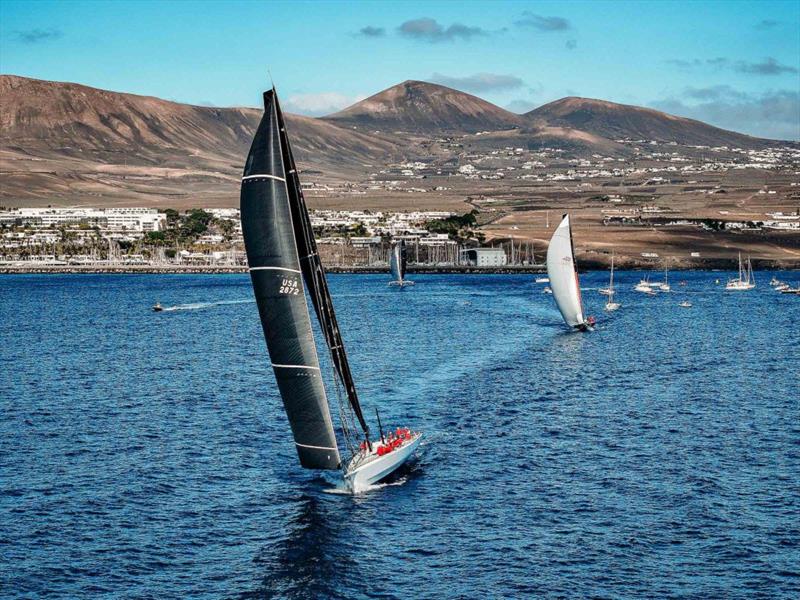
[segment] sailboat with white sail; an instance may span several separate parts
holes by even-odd
[[[546,264],[551,287],[554,298],[564,320],[569,327],[581,331],[591,330],[595,320],[591,317],[585,318],[575,260],[569,214],[565,214],[555,231],[548,246]]]
[[[611,282],[609,286],[598,289],[598,293],[605,296],[612,296],[614,292],[613,291],[613,282],[614,260],[614,254],[612,251],[611,264]]]
[[[402,287],[410,285],[414,285],[414,282],[405,279],[405,275],[407,270],[407,251],[404,239],[401,240],[392,246],[390,253],[390,272],[392,276],[392,280],[389,285]]]
[[[264,93],[264,114],[257,130],[246,162],[241,184],[241,220],[251,279],[272,366],[292,432],[301,466],[310,469],[341,470],[347,490],[358,492],[388,476],[406,462],[420,444],[421,434],[404,428],[373,441],[359,400],[308,214],[281,109],[274,89]],[[349,458],[342,457],[321,372],[306,294],[310,298],[330,355],[339,403],[339,427]]]
[[[614,301],[615,292],[614,283],[614,256],[612,252],[610,276],[609,286],[600,291],[602,293],[607,292],[608,299],[605,305],[605,310],[611,312],[617,310],[621,307],[621,303]]]
[[[650,285],[656,288],[663,292],[667,292],[671,291],[671,287],[668,280],[668,267],[665,267],[664,276],[664,282],[655,282]]]
[[[738,258],[739,267],[738,270],[738,277],[730,279],[727,283],[725,289],[731,291],[747,291],[755,288],[755,280],[753,275],[751,262],[749,256],[744,264],[742,261],[741,251]]]

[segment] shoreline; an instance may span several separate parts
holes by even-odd
[[[0,266],[0,275],[39,274],[171,274],[179,275],[200,274],[246,274],[249,270],[244,266],[190,266],[172,265],[166,266],[144,265],[55,265],[15,266]],[[486,267],[442,265],[408,265],[408,275],[419,274],[546,274],[546,265],[513,265]],[[669,265],[669,271],[735,271],[738,267],[738,262],[725,259],[694,260],[691,264]],[[325,266],[326,273],[336,274],[389,274],[388,267],[378,266]],[[753,260],[755,270],[786,271],[800,270],[800,261]],[[663,265],[650,264],[618,265],[618,270],[635,271],[663,272]],[[600,271],[609,271],[608,266],[598,261],[583,261],[579,266],[579,272]]]

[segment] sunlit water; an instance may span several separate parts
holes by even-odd
[[[776,293],[766,284],[771,274],[758,273],[759,287],[751,292],[725,292],[714,281],[721,273],[674,274],[673,292],[651,298],[630,291],[640,273],[618,273],[620,310],[610,315],[602,312],[604,272],[583,276],[588,312],[598,317],[598,330],[588,335],[566,332],[550,296],[529,276],[415,276],[416,287],[388,288],[386,275],[332,275],[330,282],[356,381],[370,420],[379,406],[384,424],[424,430],[421,458],[397,480],[359,496],[336,493],[336,476],[300,470],[269,364],[247,276],[5,276],[0,279],[0,596],[12,598],[347,598],[686,597],[709,598],[796,597],[800,586],[800,385],[800,298]],[[155,301],[175,310],[152,313]],[[797,283],[800,273],[782,276]]]

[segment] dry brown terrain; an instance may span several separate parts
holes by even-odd
[[[648,109],[579,98],[567,98],[518,116],[473,96],[431,84],[406,81],[325,119],[288,115],[288,128],[305,183],[319,184],[306,193],[310,207],[332,209],[481,211],[481,230],[489,240],[531,241],[542,252],[553,226],[564,211],[573,213],[577,250],[584,260],[606,262],[612,247],[621,262],[647,263],[641,252],[656,252],[659,263],[692,264],[688,252],[700,252],[703,258],[731,258],[741,249],[757,258],[798,263],[800,234],[765,230],[749,232],[708,232],[695,225],[602,224],[609,210],[636,211],[647,205],[661,206],[663,219],[704,218],[732,221],[763,221],[769,211],[795,212],[800,202],[800,159],[790,150],[798,145],[758,139]],[[0,79],[0,204],[7,206],[147,206],[180,208],[238,206],[241,165],[261,113],[259,109],[201,107],[73,85],[3,75]],[[586,171],[631,168],[637,170],[599,176]],[[615,205],[598,198],[608,194],[623,196],[625,201]],[[713,165],[709,170],[681,172],[686,165]],[[769,150],[788,146],[781,159],[770,158]],[[457,169],[472,164],[477,172],[468,178]],[[764,168],[746,167],[753,160],[769,161]]]

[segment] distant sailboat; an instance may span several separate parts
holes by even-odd
[[[751,262],[749,256],[746,261],[746,267],[742,260],[741,253],[739,253],[739,266],[738,277],[735,279],[730,279],[727,283],[725,289],[731,291],[743,291],[750,290],[755,288],[755,280],[753,275]]]
[[[373,441],[358,398],[302,191],[278,99],[273,89],[264,93],[265,112],[257,130],[247,159],[241,184],[241,220],[250,273],[271,363],[293,435],[301,466],[311,469],[341,469],[348,490],[357,492],[391,474],[408,459],[420,443],[421,434],[399,429],[396,436]],[[342,459],[323,381],[305,292],[310,298],[330,355],[338,390],[345,390],[339,397],[340,428],[351,457]]]
[[[552,236],[547,252],[547,269],[554,298],[566,324],[572,328],[582,331],[590,330],[593,323],[591,318],[587,319],[584,315],[577,271],[575,260],[569,215],[565,214],[561,222]]]
[[[612,251],[611,264],[611,279],[610,277],[611,282],[608,287],[600,288],[598,289],[598,293],[605,296],[612,296],[614,292],[613,291],[613,281],[614,259],[614,254]]]
[[[601,290],[601,293],[607,292],[608,300],[605,305],[605,310],[609,311],[609,312],[617,310],[621,307],[621,303],[614,302],[615,289],[614,288],[614,255],[612,254],[610,277],[609,286],[603,290]]]
[[[414,285],[414,282],[406,280],[405,276],[407,268],[407,251],[404,240],[401,240],[392,246],[390,253],[390,271],[392,276],[392,280],[388,285],[396,285],[402,287],[409,285]]]
[[[668,269],[669,268],[665,267],[664,278],[664,282],[656,282],[650,285],[654,286],[652,287],[657,287],[660,291],[665,292],[670,292],[671,288],[668,281]]]

